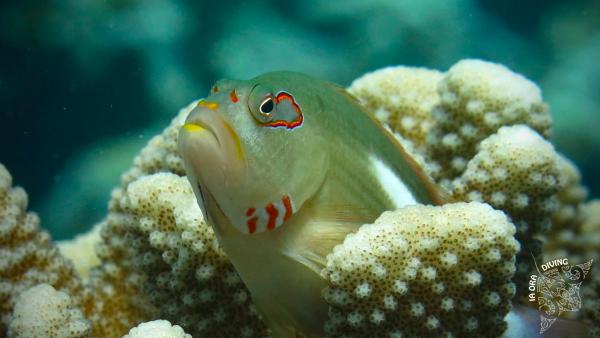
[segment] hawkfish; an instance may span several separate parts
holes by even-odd
[[[340,86],[295,72],[279,71],[265,74],[249,80],[219,80],[212,88],[207,98],[199,101],[187,118],[179,133],[179,149],[184,161],[187,175],[206,220],[211,225],[220,244],[249,290],[256,307],[275,337],[322,337],[328,306],[320,294],[326,285],[320,274],[326,263],[326,255],[350,233],[357,231],[361,225],[371,223],[384,211],[412,204],[441,204],[446,201],[444,195],[400,145],[397,139]]]

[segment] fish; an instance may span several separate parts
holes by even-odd
[[[320,274],[326,263],[326,256],[350,234],[364,224],[372,223],[382,212],[413,204],[441,205],[449,199],[403,148],[395,137],[342,86],[296,72],[277,71],[264,74],[248,80],[219,80],[189,114],[179,133],[178,144],[187,175],[205,219],[212,227],[219,243],[250,291],[254,304],[275,337],[322,337],[328,306],[320,294],[327,284]]]

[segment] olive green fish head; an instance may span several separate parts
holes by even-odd
[[[216,223],[215,211],[221,212],[232,226],[244,234],[256,234],[277,229],[285,223],[320,187],[327,173],[328,156],[323,127],[318,120],[323,108],[316,86],[325,84],[304,75],[290,72],[275,72],[266,74],[247,81],[220,80],[212,88],[208,98],[199,101],[196,107],[192,110],[180,131],[179,148],[185,164],[187,174],[205,216],[218,228],[226,225]]]

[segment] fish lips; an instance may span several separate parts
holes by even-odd
[[[198,105],[189,115],[179,134],[179,145],[180,153],[186,162],[190,165],[200,184],[204,184],[210,182],[227,185],[234,184],[241,178],[245,165],[244,152],[238,134],[228,121],[217,111]]]

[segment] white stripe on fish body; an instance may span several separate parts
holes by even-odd
[[[281,226],[284,222],[283,217],[284,219],[285,207],[283,206],[283,202],[281,200],[279,201],[273,203],[273,204],[278,212],[275,222],[275,228],[277,228]]]
[[[256,233],[261,233],[267,230],[267,222],[269,217],[264,207],[258,207],[256,211],[255,216],[259,217],[258,218],[256,230]]]
[[[415,197],[406,184],[392,171],[388,165],[374,155],[371,155],[370,160],[374,171],[382,189],[395,204],[395,207],[398,208],[409,205],[417,204],[418,203]]]

